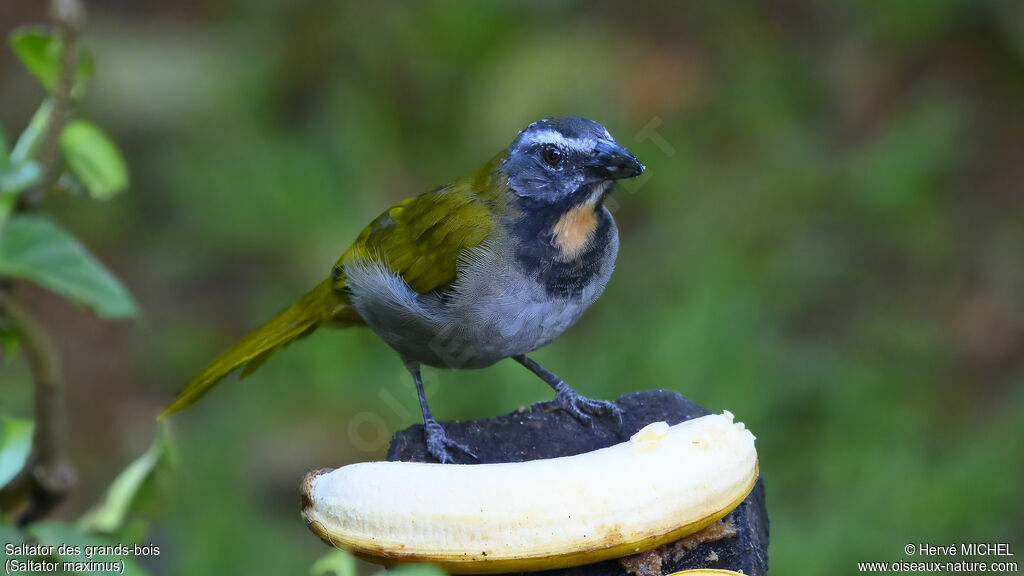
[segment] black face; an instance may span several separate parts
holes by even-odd
[[[517,195],[548,203],[556,203],[579,193],[588,193],[595,185],[637,176],[645,169],[630,152],[618,144],[603,126],[593,121],[577,117],[557,117],[535,122],[522,131],[510,146],[504,165],[512,189]]]

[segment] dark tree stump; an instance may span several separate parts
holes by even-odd
[[[598,418],[592,427],[584,426],[567,413],[535,407],[490,419],[461,422],[444,422],[443,426],[451,438],[466,445],[479,459],[474,460],[460,453],[452,453],[462,464],[514,462],[574,455],[610,446],[625,441],[642,427],[652,422],[665,421],[671,425],[708,414],[707,410],[670,390],[652,390],[624,395],[615,402],[624,414],[621,429],[613,416]],[[768,525],[762,478],[747,499],[724,519],[735,531],[735,535],[697,544],[695,540],[665,545],[642,557],[612,560],[570,568],[530,573],[547,576],[624,576],[638,573],[647,576],[697,568],[727,569],[753,576],[764,576],[767,572]],[[393,435],[387,456],[388,461],[434,461],[426,452],[423,425],[414,425]]]

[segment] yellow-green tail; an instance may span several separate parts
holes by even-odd
[[[325,323],[336,319],[346,326],[359,323],[358,315],[350,305],[347,295],[335,289],[333,279],[326,279],[288,309],[248,335],[214,360],[203,371],[190,381],[174,402],[159,415],[158,419],[188,407],[195,403],[221,380],[235,370],[244,365],[243,378],[263,364],[270,355],[291,342],[312,332]]]

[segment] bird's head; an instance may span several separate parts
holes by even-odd
[[[523,198],[547,204],[563,203],[579,196],[589,196],[596,191],[605,195],[615,180],[634,177],[642,173],[645,167],[628,150],[617,143],[605,127],[596,122],[578,117],[555,117],[534,122],[521,131],[509,147],[502,169],[508,176],[508,183],[513,193]]]

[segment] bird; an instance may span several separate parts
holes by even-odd
[[[580,117],[551,117],[530,124],[518,133],[511,144],[475,171],[428,192],[401,201],[373,219],[334,265],[327,277],[295,303],[225,351],[194,377],[158,418],[189,407],[237,368],[244,378],[263,365],[274,352],[324,326],[348,327],[366,326],[398,353],[414,382],[421,410],[428,453],[441,463],[455,463],[457,451],[476,458],[466,446],[450,438],[432,414],[425,398],[420,368],[481,369],[510,358],[527,368],[556,391],[551,407],[564,410],[586,425],[596,416],[621,415],[613,403],[584,396],[528,356],[566,332],[601,295],[613,271],[619,245],[618,230],[605,202],[619,180],[640,176],[646,168],[599,123]]]

